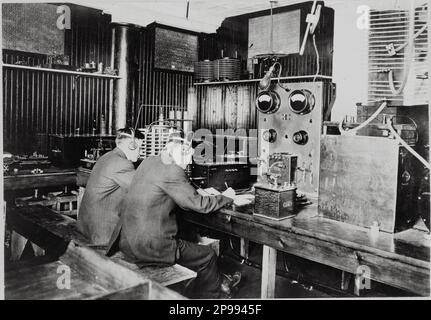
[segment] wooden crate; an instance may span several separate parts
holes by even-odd
[[[255,215],[279,221],[291,217],[295,214],[296,187],[283,188],[279,188],[268,185],[255,185],[255,199],[254,210],[253,215]]]
[[[40,199],[34,199],[33,196],[16,198],[15,203],[17,207],[40,205],[50,208],[54,212],[70,216],[76,216],[78,211],[77,209],[78,195],[78,191],[71,191],[71,195],[62,195],[63,191],[59,192],[53,192],[49,193],[45,196]]]
[[[376,225],[383,231],[391,233],[397,232],[409,227],[411,223],[415,221],[414,217],[415,213],[413,206],[413,179],[401,184],[403,172],[413,172],[410,167],[402,165],[402,159],[398,142],[392,139],[378,137],[326,135],[322,139],[320,168],[321,172],[318,205],[320,214],[327,218],[363,227],[371,228]],[[403,161],[407,164],[411,160],[407,158]],[[408,153],[407,157],[411,157]]]
[[[48,197],[53,203],[51,207],[52,210],[57,213],[66,215],[71,216],[76,216],[77,214],[78,191],[71,191],[71,195],[63,195],[65,196],[60,195],[64,192],[56,192],[50,193],[49,192]]]

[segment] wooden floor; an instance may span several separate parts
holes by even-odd
[[[247,265],[230,258],[225,258],[223,261],[222,271],[226,273],[232,273],[236,271],[240,271],[243,278],[233,294],[233,299],[261,299],[261,270]],[[297,282],[282,276],[276,276],[275,297],[276,299],[303,298],[330,298],[331,295],[300,282]]]

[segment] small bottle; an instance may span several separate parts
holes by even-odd
[[[104,114],[101,115],[100,124],[100,134],[102,135],[106,135],[106,123]]]

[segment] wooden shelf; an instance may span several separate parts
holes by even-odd
[[[238,80],[230,81],[224,81],[206,82],[194,83],[195,86],[208,85],[223,85],[238,84],[249,83],[258,82],[262,79],[257,79]],[[294,76],[288,77],[272,78],[272,81],[283,80],[289,80],[308,79],[312,79],[316,76],[312,75],[309,75],[311,76]],[[332,80],[332,76],[326,76],[320,75],[315,78],[317,79],[325,79]]]
[[[117,79],[121,79],[121,77],[117,76],[102,74],[83,72],[65,70],[57,69],[53,69],[38,67],[27,66],[10,64],[3,64],[3,68],[4,67],[19,69],[31,70],[40,71],[51,72],[55,73],[68,74],[80,76],[96,77],[101,78]]]

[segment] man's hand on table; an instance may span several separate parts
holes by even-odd
[[[229,188],[222,193],[221,194],[226,197],[233,199],[233,204],[236,206],[243,206],[251,204],[254,199],[254,195],[250,194],[246,194],[236,195],[235,189]],[[196,190],[201,196],[214,196],[220,194],[216,189],[212,188],[204,189],[200,189],[200,188]]]
[[[237,206],[242,206],[251,204],[254,199],[254,195],[248,194],[246,194],[236,195],[236,191],[231,188],[226,189],[222,194],[225,196],[230,198],[234,200],[234,202],[233,204]]]
[[[248,205],[252,203],[255,197],[254,195],[250,194],[243,194],[241,195],[236,195],[234,199],[234,205],[239,206],[243,206]]]

